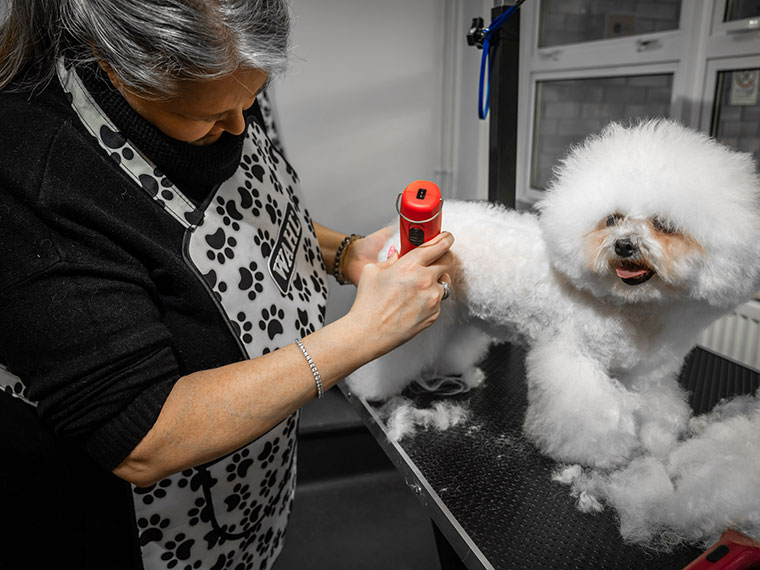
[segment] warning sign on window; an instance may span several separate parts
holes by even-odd
[[[756,69],[754,70],[745,70],[732,72],[731,88],[729,102],[730,105],[756,105],[758,101],[758,85],[760,82],[760,70]]]

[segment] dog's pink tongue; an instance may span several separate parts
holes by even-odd
[[[647,269],[635,269],[617,268],[616,272],[619,277],[623,279],[639,277],[647,273]]]

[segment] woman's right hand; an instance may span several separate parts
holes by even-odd
[[[356,298],[347,316],[355,321],[356,325],[370,338],[377,357],[402,344],[432,324],[438,318],[443,291],[442,280],[450,281],[449,274],[453,259],[449,250],[455,239],[449,232],[442,232],[439,236],[409,252],[400,259],[396,252],[385,262],[367,264],[362,271],[359,281]]]

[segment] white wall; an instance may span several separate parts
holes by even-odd
[[[455,150],[453,176],[453,189],[452,196],[461,199],[470,199],[485,200],[488,196],[488,130],[489,116],[484,120],[478,119],[478,85],[482,51],[466,45],[466,33],[474,17],[482,17],[486,26],[490,23],[494,0],[457,0],[456,5],[456,21],[455,30],[449,34],[452,41],[457,42],[456,56],[459,77],[457,83]]]
[[[308,208],[316,221],[343,232],[367,233],[395,219],[394,198],[411,181],[422,178],[457,187],[466,187],[463,197],[479,197],[474,172],[463,177],[460,166],[477,168],[478,136],[482,128],[477,124],[476,107],[478,51],[465,46],[465,33],[471,17],[484,13],[462,15],[472,6],[482,7],[484,0],[293,0],[293,61],[289,73],[274,86],[274,97],[286,152],[299,173]],[[354,288],[340,287],[332,280],[328,320],[334,319],[350,307]],[[443,97],[444,71],[455,74],[453,83],[449,75],[446,94],[455,98],[444,105]],[[469,121],[458,112],[466,107]],[[469,68],[457,71],[459,64],[467,64]],[[458,194],[453,187],[445,197]],[[473,99],[464,103],[462,93]],[[473,138],[460,143],[461,136]]]

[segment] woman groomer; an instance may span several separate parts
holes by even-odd
[[[214,569],[270,568],[281,547],[295,484],[295,432],[298,408],[363,364],[401,344],[433,322],[439,310],[453,239],[448,233],[400,259],[374,264],[387,231],[358,240],[311,223],[294,172],[269,136],[266,110],[259,95],[271,77],[286,65],[289,23],[286,4],[273,0],[14,0],[0,39],[0,362],[12,373],[0,394],[3,460],[0,469],[3,516],[10,526],[0,553],[32,569],[51,559],[77,568]],[[326,271],[359,287],[349,314],[322,329],[327,293]]]

